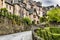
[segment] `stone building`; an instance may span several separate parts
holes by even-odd
[[[39,18],[43,16],[42,5],[41,7],[42,3],[30,0],[0,0],[0,8],[7,8],[8,11],[12,14],[14,14],[20,16],[22,19],[22,17],[26,17],[26,16],[31,18],[32,21],[36,23],[35,24],[39,23]]]

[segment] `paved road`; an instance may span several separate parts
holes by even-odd
[[[10,35],[0,36],[0,40],[32,40],[32,31],[27,31],[25,32],[12,34]]]

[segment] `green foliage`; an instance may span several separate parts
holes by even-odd
[[[14,14],[11,14],[10,12],[8,12],[6,8],[2,8],[0,9],[0,35],[11,34],[11,33],[22,32],[22,31],[30,30],[31,29],[31,26],[30,26],[32,22],[31,22],[30,18],[27,17],[23,18],[23,21],[22,18],[20,18],[21,17]],[[25,23],[27,23],[25,24]],[[1,25],[2,24],[2,25]],[[26,24],[27,24],[27,25]],[[26,26],[25,26],[26,25]],[[29,26],[29,27],[28,26]]]
[[[7,16],[8,11],[7,10],[6,8],[1,8],[0,11],[0,16]]]
[[[32,23],[31,19],[29,17],[25,17],[21,19],[20,20],[20,16],[16,16],[15,14],[10,14],[6,8],[1,8],[0,11],[0,16],[6,17],[7,18],[12,21],[13,25],[14,24],[20,25],[23,21],[23,24],[31,25]]]
[[[40,17],[40,22],[43,23],[41,22],[46,22],[47,20],[46,16],[42,16],[44,17]]]
[[[49,23],[50,22],[60,22],[60,8],[53,8],[53,9],[48,11],[47,14]]]
[[[7,18],[13,21],[11,22],[18,25],[20,25],[20,17],[15,15],[16,14],[10,14],[6,8],[1,8],[0,11],[0,16],[6,17]]]
[[[31,19],[29,17],[25,17],[22,19],[25,24],[31,25],[32,23]]]
[[[58,27],[53,27],[49,28],[49,26],[47,29],[47,27],[43,29],[39,28],[41,29],[37,29],[36,33],[37,35],[45,40],[60,40],[60,28]]]
[[[60,34],[52,34],[53,39],[56,40],[60,40]]]
[[[55,27],[51,28],[50,27],[50,32],[53,33],[60,34],[60,30],[59,32],[60,28],[58,27],[53,28]]]
[[[45,17],[44,19],[44,17],[40,17],[40,21],[41,23],[44,22]]]

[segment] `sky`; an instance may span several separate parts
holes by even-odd
[[[33,1],[38,1],[42,2],[42,6],[46,6],[55,5],[55,7],[58,3],[60,7],[60,0],[35,0]]]

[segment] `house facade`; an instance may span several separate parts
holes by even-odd
[[[36,23],[34,24],[39,24],[39,18],[43,16],[42,6],[40,5],[43,5],[39,2],[34,1],[30,0],[0,0],[0,8],[7,8],[8,11],[12,14],[14,14],[20,16],[22,19],[22,17],[26,17],[26,16],[30,18],[31,18],[32,21]]]

